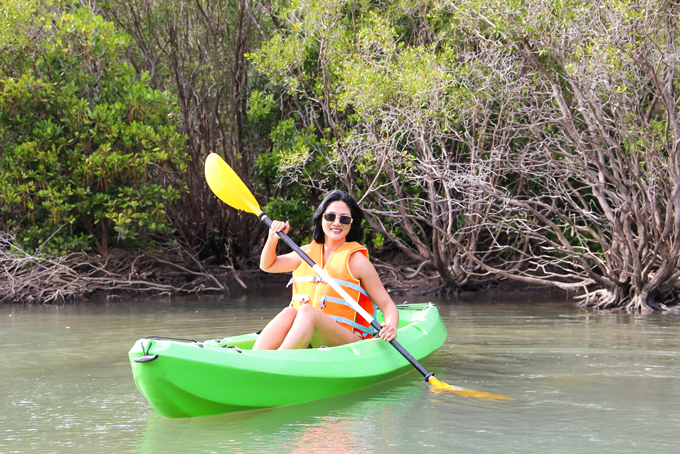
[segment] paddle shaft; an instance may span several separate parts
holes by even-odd
[[[320,276],[341,296],[351,305],[353,309],[363,317],[375,329],[379,332],[382,327],[376,319],[363,308],[331,277],[317,264],[289,237],[282,231],[277,232],[281,239],[309,265]],[[388,342],[415,368],[419,371],[428,382],[434,374],[428,371],[402,346],[395,340]],[[272,221],[263,211],[257,217],[269,227],[272,225]]]

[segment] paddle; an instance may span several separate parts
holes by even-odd
[[[258,203],[251,192],[228,164],[218,154],[212,153],[207,158],[205,164],[205,176],[209,187],[220,200],[237,209],[257,215],[259,219],[271,228],[272,221],[260,208]],[[280,231],[278,234],[285,243],[292,249],[320,276],[360,314],[375,330],[380,331],[382,327],[374,317],[366,311],[332,278],[303,251],[284,233]],[[510,399],[502,395],[463,389],[441,382],[435,378],[433,373],[428,371],[401,345],[395,339],[389,342],[410,364],[414,366],[435,389],[446,389],[470,397],[475,397],[491,399]]]

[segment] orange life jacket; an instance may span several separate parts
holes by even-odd
[[[302,304],[311,304],[351,331],[359,333],[363,339],[372,336],[375,331],[365,319],[361,316],[327,283],[304,261],[293,273],[293,277],[287,285],[293,284],[293,293],[291,306],[297,309]],[[374,303],[359,281],[351,273],[348,263],[351,254],[359,251],[368,258],[367,248],[356,242],[347,242],[332,254],[327,263],[323,264],[323,245],[313,241],[309,246],[306,253],[316,263],[322,265],[323,269],[362,307],[370,314],[374,316],[376,309]]]

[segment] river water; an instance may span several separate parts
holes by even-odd
[[[162,335],[203,340],[256,331],[281,308],[283,296],[251,295],[237,298],[203,297],[147,300],[130,298],[117,301],[55,306],[0,306],[0,453],[260,453],[543,453],[680,453],[680,317],[654,314],[642,316],[586,312],[565,301],[498,300],[491,297],[474,300],[435,300],[449,333],[445,345],[424,363],[442,381],[466,388],[512,396],[515,400],[499,401],[467,398],[431,389],[416,371],[363,391],[294,406],[200,418],[173,420],[159,416],[135,388],[127,353],[136,340],[147,335]]]

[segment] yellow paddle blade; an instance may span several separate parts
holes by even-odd
[[[456,387],[440,381],[433,376],[429,378],[429,382],[435,389],[440,390],[445,390],[454,392],[458,394],[466,397],[481,398],[493,400],[514,400],[513,398],[503,395],[464,389],[462,388]]]
[[[205,164],[205,175],[208,185],[215,195],[222,201],[236,209],[252,213],[259,216],[262,211],[253,195],[239,177],[223,159],[215,153],[210,153],[206,159]]]

